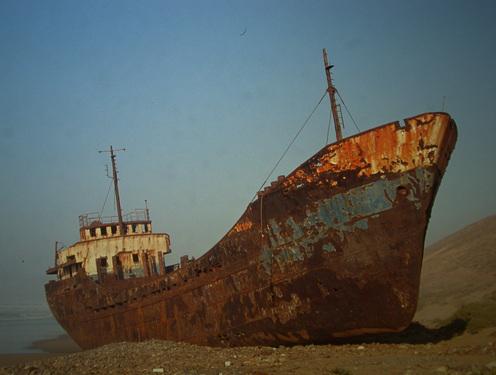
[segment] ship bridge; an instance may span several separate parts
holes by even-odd
[[[108,278],[121,279],[140,277],[147,277],[165,273],[164,255],[170,253],[170,236],[165,233],[152,233],[152,225],[145,199],[145,209],[135,209],[125,214],[121,207],[118,183],[115,151],[125,151],[125,149],[115,149],[110,145],[110,150],[98,151],[110,153],[112,165],[112,178],[114,187],[117,216],[102,216],[98,213],[87,213],[79,216],[79,223],[80,241],[66,248],[58,249],[56,242],[55,257],[55,265],[47,270],[47,274],[57,275],[60,280],[71,278],[82,273],[100,282]]]
[[[144,277],[165,274],[165,254],[170,253],[170,236],[165,233],[153,233],[148,209],[136,209],[122,215],[122,221],[116,216],[101,216],[97,213],[87,213],[79,216],[79,224],[80,240],[67,248],[57,249],[55,255],[55,266],[47,270],[47,274],[57,275],[60,280],[71,278],[82,272],[95,280],[102,281],[107,278],[124,279],[138,277]]]
[[[123,223],[122,227],[120,226],[118,216],[100,216],[99,213],[87,213],[79,216],[80,241],[84,241],[117,236],[126,235],[150,233],[152,232],[152,224],[149,215],[149,209],[135,209],[123,215]],[[121,228],[123,229],[124,233],[121,233]]]

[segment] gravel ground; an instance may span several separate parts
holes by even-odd
[[[117,343],[86,351],[54,357],[49,357],[0,369],[0,374],[138,374],[267,374],[402,374],[406,375],[421,374],[496,374],[496,328],[491,328],[474,335],[466,334],[435,344],[431,343],[423,344],[384,344],[374,343],[347,345],[314,345],[274,348],[268,347],[213,348],[166,341],[155,340],[138,343]]]

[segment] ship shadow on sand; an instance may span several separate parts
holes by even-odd
[[[468,321],[463,319],[455,319],[447,324],[438,328],[429,328],[418,322],[412,322],[404,331],[395,333],[375,334],[357,336],[350,338],[333,340],[332,344],[355,344],[364,343],[419,344],[437,343],[441,341],[449,340],[455,336],[461,335],[467,327]]]
[[[430,343],[434,344],[443,341],[449,340],[454,337],[462,334],[466,329],[468,321],[463,319],[455,319],[449,323],[438,328],[429,328],[417,322],[412,322],[406,330],[397,333],[373,334],[357,336],[350,338],[335,339],[331,341],[321,342],[314,342],[315,345],[325,345],[329,344],[338,345],[353,344],[372,343],[395,344],[426,344]],[[69,336],[64,334],[52,339],[39,340],[32,343],[29,349],[36,349],[45,353],[56,354],[65,354],[78,352],[82,350]]]

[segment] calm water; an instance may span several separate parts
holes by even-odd
[[[65,333],[54,319],[46,306],[40,305],[30,305],[12,306],[0,305],[0,353],[32,353],[39,352],[39,350],[29,348],[32,342],[38,340],[54,338]]]

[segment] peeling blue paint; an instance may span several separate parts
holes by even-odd
[[[320,221],[325,223],[329,227],[333,225],[333,220],[332,222],[333,217],[331,216],[331,212],[329,211],[329,207],[325,206],[320,206],[319,208],[318,217],[316,217],[314,213],[311,213],[310,217],[316,222]],[[340,215],[341,210],[340,210],[338,211],[337,211],[334,218],[334,222],[337,223],[342,219],[337,216]]]
[[[364,230],[368,230],[368,219],[366,218],[359,220],[354,223],[354,227],[358,229]]]
[[[271,247],[276,247],[281,244],[284,243],[284,240],[280,233],[282,231],[281,230],[278,224],[274,219],[270,219],[269,222],[270,231],[269,234],[269,239],[271,243]],[[271,231],[272,235],[271,237],[270,233]]]
[[[413,176],[408,176],[411,188],[407,196],[408,200],[412,201],[417,209],[420,209],[421,205],[420,201],[414,197],[432,189],[433,185],[434,178],[434,174],[427,170],[419,168],[415,170],[415,174],[416,178],[411,177]],[[417,188],[420,188],[420,191],[417,191]]]
[[[269,264],[269,272],[272,251],[277,249],[278,253],[274,255],[274,260],[279,264],[303,260],[305,256],[310,257],[313,253],[316,244],[328,236],[330,231],[339,236],[339,240],[344,241],[346,234],[358,230],[368,231],[368,221],[370,217],[376,217],[382,212],[391,209],[399,186],[409,187],[407,199],[415,204],[416,209],[420,209],[421,205],[420,199],[423,194],[431,189],[433,185],[434,174],[426,170],[420,168],[411,173],[405,174],[395,180],[381,179],[371,183],[351,189],[345,192],[317,202],[315,206],[306,208],[306,216],[301,223],[296,222],[293,217],[289,217],[285,223],[278,224],[274,219],[269,220],[269,234],[270,247],[264,247],[262,251],[261,260],[266,270]],[[322,247],[323,251],[330,252],[337,251],[333,243],[325,243]],[[292,229],[292,236],[282,237],[281,232],[283,226]]]
[[[335,246],[331,243],[327,243],[322,246],[322,249],[326,252],[336,252],[336,250]]]
[[[278,264],[283,263],[290,263],[296,261],[300,261],[304,260],[304,255],[300,250],[298,247],[289,247],[291,248],[282,249],[274,259]]]
[[[272,250],[268,248],[264,247],[261,252],[260,259],[266,273],[269,274],[271,273],[272,261]]]
[[[294,240],[298,240],[300,238],[304,235],[304,233],[301,227],[297,225],[297,224],[292,217],[290,217],[286,220],[286,224],[290,227],[292,228],[293,232],[293,236],[292,236]]]

